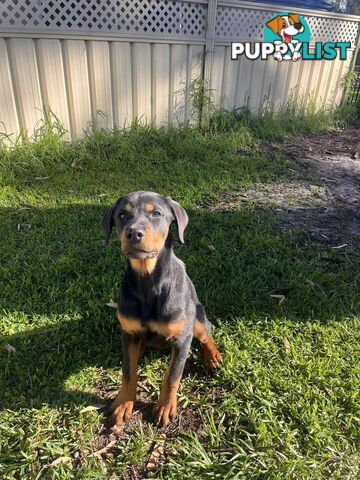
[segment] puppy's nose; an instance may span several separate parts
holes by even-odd
[[[136,243],[136,242],[140,242],[143,238],[145,234],[144,230],[140,228],[129,228],[127,232],[126,237],[127,239]]]

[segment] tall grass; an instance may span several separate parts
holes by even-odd
[[[272,105],[264,104],[259,113],[255,115],[246,107],[231,110],[215,109],[211,100],[211,92],[207,92],[205,84],[193,83],[190,99],[193,103],[193,113],[195,121],[181,126],[157,129],[153,124],[143,124],[137,121],[127,128],[108,130],[101,130],[90,124],[82,138],[70,142],[65,140],[67,132],[57,117],[51,113],[45,115],[44,120],[39,123],[30,138],[22,132],[15,137],[0,134],[0,174],[11,173],[15,176],[30,170],[38,175],[47,175],[50,169],[78,168],[91,162],[95,154],[106,161],[114,155],[119,158],[119,152],[123,152],[123,158],[130,159],[137,156],[141,148],[149,152],[149,157],[158,157],[161,163],[162,147],[183,148],[186,152],[187,146],[191,145],[192,156],[197,147],[212,137],[217,147],[235,152],[244,151],[261,141],[282,140],[300,133],[321,133],[359,120],[359,110],[355,104],[347,104],[340,108],[318,107],[313,97],[307,103],[300,97],[295,98],[291,97],[283,107],[277,110]],[[211,112],[211,116],[205,120],[204,111]]]

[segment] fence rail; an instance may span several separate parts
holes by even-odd
[[[247,105],[255,112],[265,101],[279,108],[292,96],[301,96],[307,101],[312,94],[319,104],[337,104],[342,100],[341,79],[350,67],[359,33],[359,17],[301,9],[296,11],[304,15],[311,28],[312,41],[351,41],[354,47],[348,60],[283,62],[240,59],[236,61],[230,61],[230,41],[261,41],[265,22],[277,12],[272,4],[254,4],[233,0],[46,0],[2,0],[0,11],[0,129],[8,134],[15,134],[22,130],[31,133],[43,116],[43,111],[51,109],[62,122],[72,138],[79,137],[91,121],[101,128],[122,127],[137,118],[143,121],[154,121],[158,126],[184,122],[192,117],[188,91],[192,80],[204,75],[214,93],[216,105],[227,109]]]

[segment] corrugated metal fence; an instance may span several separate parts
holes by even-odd
[[[77,0],[2,0],[0,7],[0,131],[15,135],[21,130],[31,133],[44,115],[44,109],[51,109],[63,123],[72,138],[78,138],[91,121],[104,129],[127,125],[136,118],[162,125],[180,123],[190,119],[189,87],[192,79],[205,75],[213,90],[217,106],[229,108],[247,105],[255,111],[266,101],[278,107],[286,101],[292,93],[301,93],[307,100],[312,93],[320,103],[339,102],[341,98],[341,79],[349,67],[353,54],[348,60],[283,62],[241,59],[237,61],[230,60],[230,45],[232,41],[261,41],[266,21],[278,11],[270,4],[254,4],[232,0]],[[304,15],[312,30],[312,41],[351,41],[355,47],[358,38],[359,21],[357,17],[297,9],[296,13]]]

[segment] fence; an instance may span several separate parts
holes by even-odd
[[[205,75],[214,93],[216,105],[226,108],[238,107],[247,104],[255,112],[265,100],[277,106],[283,104],[291,93],[302,94],[307,100],[312,93],[320,104],[339,103],[341,99],[341,79],[351,64],[354,48],[349,60],[283,62],[240,59],[236,61],[230,61],[230,41],[262,41],[264,24],[277,10],[272,4],[254,4],[233,0],[77,0],[2,0],[0,8],[0,119],[4,132],[11,135],[22,130],[31,133],[43,115],[44,109],[51,109],[62,122],[72,138],[79,137],[90,121],[105,129],[126,125],[136,118],[162,125],[186,121],[191,117],[189,87],[192,79]],[[312,41],[350,41],[354,47],[358,39],[359,17],[297,9],[296,13],[304,15],[312,30]]]

